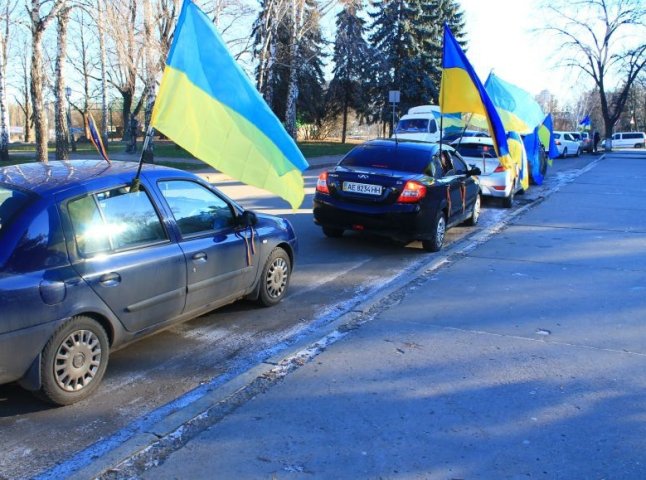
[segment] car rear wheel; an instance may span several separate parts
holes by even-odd
[[[106,369],[109,356],[109,344],[107,334],[101,325],[93,319],[83,316],[78,316],[71,319],[60,327],[58,331],[52,336],[42,352],[41,363],[42,385],[38,395],[45,400],[56,405],[69,405],[84,399],[89,396],[98,388]]]
[[[567,157],[567,147],[565,147],[563,151],[562,157],[565,158]]]
[[[640,149],[638,148],[644,148],[644,144],[642,143],[638,143],[636,144],[635,144],[634,148]]]
[[[270,254],[266,262],[262,272],[259,298],[261,304],[268,307],[275,305],[280,302],[285,295],[288,288],[291,274],[291,262],[288,254],[284,249],[277,247]]]
[[[425,251],[432,252],[436,252],[440,251],[443,245],[445,235],[446,231],[446,220],[444,216],[443,212],[439,212],[436,217],[433,224],[433,228],[432,235],[427,239],[422,240],[422,246]]]
[[[576,157],[579,157],[581,154],[581,150],[582,149],[578,148],[576,153]]]
[[[337,238],[342,236],[344,232],[344,230],[339,228],[329,227],[324,226],[322,229],[324,235],[330,238]]]
[[[509,196],[503,198],[503,207],[506,208],[512,208],[514,204],[515,195],[516,191],[516,181],[514,181]]]
[[[475,226],[478,222],[480,214],[481,204],[481,196],[478,192],[472,210],[471,216],[465,223],[470,226]]]

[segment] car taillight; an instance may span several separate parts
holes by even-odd
[[[316,191],[327,194],[329,194],[329,191],[327,183],[328,173],[326,170],[319,175],[316,186]]]
[[[500,173],[505,171],[505,169],[503,165],[498,165],[498,166],[494,171],[494,173]]]
[[[408,181],[405,185],[397,201],[400,203],[414,203],[420,201],[426,194],[426,187],[418,182],[412,181]]]
[[[560,140],[555,140],[555,144],[557,145],[561,145],[561,144]]]

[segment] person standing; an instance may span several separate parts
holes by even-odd
[[[126,150],[127,153],[136,153],[137,149],[137,133],[139,125],[137,120],[135,116],[131,114],[130,125],[130,142]]]

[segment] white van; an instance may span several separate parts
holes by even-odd
[[[618,132],[613,134],[612,139],[612,147],[619,148],[624,147],[633,148],[644,148],[646,141],[646,133],[642,132]]]
[[[401,117],[392,136],[405,140],[415,140],[425,142],[439,142],[440,138],[439,122],[435,119],[440,116],[440,110],[439,106],[431,105],[424,105],[410,108],[407,114]]]

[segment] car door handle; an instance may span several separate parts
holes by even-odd
[[[107,274],[102,275],[99,279],[99,281],[101,285],[109,287],[114,286],[120,284],[121,280],[121,276],[117,273],[116,272],[112,272]]]
[[[207,254],[204,252],[197,252],[199,253],[195,253],[192,257],[192,260],[198,262],[205,262],[207,259]]]

